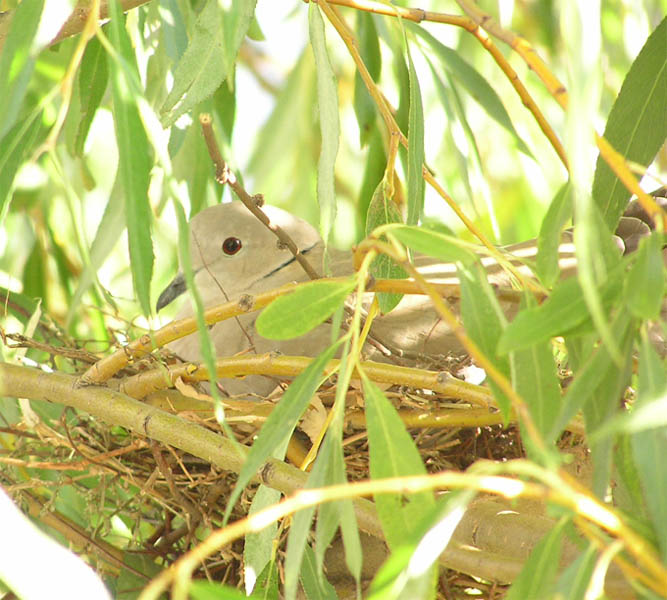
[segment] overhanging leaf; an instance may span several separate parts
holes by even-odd
[[[313,281],[301,286],[291,293],[278,298],[263,310],[256,322],[256,329],[259,334],[269,339],[281,340],[294,338],[306,333],[322,323],[333,314],[355,287],[355,280],[351,278],[344,281]]]
[[[93,119],[106,90],[108,81],[108,68],[106,52],[97,38],[93,38],[87,44],[79,72],[79,91],[81,106],[81,115],[77,130],[74,148],[77,155],[82,156],[86,139]]]
[[[317,3],[309,3],[309,28],[311,45],[315,59],[317,75],[317,91],[320,127],[322,138],[322,142],[318,164],[317,191],[318,200],[320,207],[320,225],[323,239],[328,242],[336,215],[336,203],[334,181],[334,169],[338,149],[340,130],[339,121],[337,88],[335,78],[327,52],[323,21]]]
[[[152,164],[147,136],[139,114],[137,103],[137,72],[134,54],[124,23],[124,18],[117,0],[110,3],[111,22],[110,27],[110,39],[120,55],[121,60],[112,60],[111,66],[115,124],[119,153],[119,176],[122,182],[125,199],[125,208],[131,271],[135,290],[144,314],[151,314],[150,291],[154,257],[150,231],[152,215],[148,199],[149,175]]]
[[[357,11],[357,36],[359,40],[359,49],[362,59],[374,81],[378,80],[381,68],[381,58],[378,35],[375,26],[372,15],[363,11]],[[355,74],[353,106],[359,127],[360,135],[360,144],[362,148],[368,143],[377,111],[376,107],[358,71]]]
[[[406,221],[408,225],[416,225],[422,217],[425,187],[422,172],[425,160],[424,139],[424,119],[421,93],[417,76],[409,49],[408,43],[406,38],[410,92],[409,123],[408,128],[407,179],[407,216]]]
[[[552,337],[566,333],[585,322],[590,317],[579,281],[574,277],[561,282],[554,290],[551,296],[540,306],[529,308],[522,310],[503,332],[498,347],[498,353],[503,354],[512,350],[528,347],[537,342],[546,340]],[[622,272],[618,268],[599,292],[604,305],[620,293]]]
[[[665,41],[667,37],[667,16],[649,37],[629,70],[607,121],[603,137],[626,159],[648,167],[667,137],[667,62],[665,58]],[[603,159],[598,157],[592,190],[593,200],[598,207],[608,227],[613,231],[631,195]]]
[[[646,319],[654,319],[658,318],[664,298],[665,279],[661,236],[659,232],[653,232],[651,235],[641,240],[635,262],[629,272],[625,281],[625,295],[628,306],[633,314],[639,318]]]
[[[366,402],[366,416],[369,441],[370,470],[372,479],[426,474],[426,471],[418,451],[396,411],[378,387],[365,377],[363,383]],[[407,501],[395,494],[381,494],[375,498],[384,532],[391,547],[398,547],[406,535],[413,529],[418,515],[423,513],[424,509],[433,505],[434,501],[430,492],[424,492],[411,495]]]
[[[572,216],[572,199],[569,184],[564,184],[555,195],[543,220],[538,238],[538,252],[536,260],[536,271],[543,284],[547,287],[553,286],[557,280],[560,272],[558,257],[558,249],[560,242],[562,229]]]
[[[36,0],[28,2],[20,2],[14,12],[9,30],[0,54],[0,114],[0,140],[13,125],[16,119],[34,68],[34,60],[32,48],[34,39],[37,33],[44,4],[44,0]]]
[[[475,99],[491,118],[509,132],[516,141],[518,149],[528,156],[533,157],[529,149],[514,127],[508,113],[498,95],[488,82],[472,67],[462,58],[458,52],[444,45],[422,27],[407,22],[407,27],[427,42],[435,52],[444,68],[465,87],[468,92]]]
[[[385,181],[382,179],[374,191],[368,210],[366,220],[366,235],[370,234],[376,227],[390,223],[402,223],[402,217],[398,208],[392,199],[388,198],[385,193]],[[408,277],[405,270],[398,265],[388,256],[382,254],[377,256],[371,265],[371,273],[377,278],[399,279]],[[402,294],[388,293],[376,293],[381,313],[385,314],[391,311],[402,299]]]
[[[160,119],[165,128],[171,126],[179,117],[210,96],[231,73],[239,47],[244,38],[254,14],[256,0],[233,0],[228,11],[222,11],[218,0],[208,0],[195,22],[192,38],[185,52],[179,61],[174,72],[174,84],[160,110]]]
[[[425,255],[430,256],[448,262],[454,262],[458,261],[469,264],[475,260],[474,254],[466,249],[467,244],[455,237],[424,227],[400,226],[402,227],[391,228],[390,233],[410,249]]]
[[[338,342],[328,348],[314,360],[310,364],[290,385],[281,400],[267,418],[252,446],[238,476],[237,482],[229,498],[225,514],[226,521],[236,501],[245,487],[259,470],[262,465],[275,451],[279,447],[288,440],[297,423],[320,384],[324,368],[331,359],[338,348]]]

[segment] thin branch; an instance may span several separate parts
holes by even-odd
[[[371,76],[361,56],[354,36],[345,22],[331,5],[337,3],[326,0],[319,0],[318,4],[338,33],[345,44],[357,67],[359,73],[378,109],[385,123],[390,135],[398,135],[402,145],[407,147],[407,139],[396,122],[387,102]],[[423,175],[425,179],[445,201],[471,232],[489,251],[492,255],[501,260],[499,251],[486,237],[480,229],[471,221],[454,201],[437,182],[425,165],[423,165]],[[509,269],[518,280],[524,282],[521,274],[509,264]]]
[[[270,230],[276,235],[281,245],[289,249],[309,277],[314,280],[321,277],[314,269],[289,235],[280,227],[270,222],[269,218],[261,209],[264,198],[260,195],[251,196],[239,182],[223,158],[214,135],[211,116],[203,112],[199,118],[209,154],[216,168],[216,180],[223,185],[227,183],[246,207]]]
[[[93,5],[89,0],[80,0],[57,34],[48,44],[50,46],[79,33],[84,29]],[[0,13],[0,51],[1,53],[11,25],[15,10]],[[126,12],[132,9],[147,3],[152,0],[118,0],[121,6],[121,11]],[[108,0],[101,0],[99,8],[99,20],[109,19],[109,4]]]
[[[323,7],[326,3],[340,5],[388,16],[399,17],[419,23],[423,21],[428,21],[452,25],[463,28],[475,37],[490,54],[506,76],[526,107],[533,115],[539,126],[549,141],[566,168],[569,170],[566,153],[560,141],[526,88],[520,80],[517,74],[506,59],[477,22],[471,18],[417,9],[401,8],[392,5],[388,6],[371,0],[321,0],[318,4]],[[545,65],[542,70],[549,72]],[[558,88],[564,88],[561,83]]]
[[[433,371],[409,367],[405,367],[371,361],[362,361],[360,364],[369,378],[378,383],[387,383],[419,389],[429,389],[445,397],[462,399],[472,404],[486,408],[495,405],[490,389],[460,380],[445,371]],[[313,357],[297,356],[276,356],[273,352],[249,356],[235,356],[217,359],[216,366],[218,377],[227,378],[257,374],[291,377],[299,375],[312,361]],[[164,369],[154,369],[140,373],[123,381],[118,390],[136,399],[172,386],[177,379],[181,378],[186,381],[207,381],[210,377],[205,365],[186,363],[168,368],[166,375]],[[327,374],[336,371],[340,363],[337,358],[329,362],[325,370]],[[358,378],[358,374],[354,373],[352,378]]]

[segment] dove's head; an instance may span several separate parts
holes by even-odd
[[[303,278],[303,274],[289,249],[281,247],[275,234],[262,223],[240,202],[232,202],[209,207],[196,215],[190,222],[190,258],[195,277],[195,282],[205,307],[237,298],[240,294],[266,291],[294,279]],[[306,256],[316,254],[321,247],[321,239],[318,233],[310,224],[278,208],[265,205],[264,210],[271,222],[284,230]],[[180,272],[159,297],[157,304],[158,311],[186,291],[186,284],[183,276]]]

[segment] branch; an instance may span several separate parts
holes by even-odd
[[[49,46],[57,43],[68,37],[78,34],[83,30],[91,10],[91,3],[86,0],[80,0],[69,17],[65,22],[56,36],[49,42]],[[0,13],[0,53],[1,53],[6,39],[8,35],[15,10]],[[121,6],[122,11],[125,12],[147,3],[151,0],[118,0]],[[101,21],[109,18],[109,4],[108,0],[101,0],[99,17]]]
[[[239,199],[258,219],[262,223],[277,236],[279,243],[290,250],[297,261],[311,279],[319,279],[320,275],[313,268],[292,239],[282,228],[270,222],[269,218],[261,209],[263,202],[263,195],[250,195],[239,182],[223,158],[216,141],[212,126],[211,116],[206,113],[201,113],[199,118],[207,147],[212,161],[216,168],[216,181],[222,184],[228,183]]]

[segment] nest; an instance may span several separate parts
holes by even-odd
[[[97,568],[118,593],[144,587],[156,571],[155,564],[165,568],[223,524],[223,515],[237,478],[235,474],[173,446],[163,444],[70,408],[37,401],[32,404],[40,419],[31,431],[21,423],[5,424],[1,432],[12,437],[11,452],[6,452],[0,472],[0,481],[25,510],[71,544]],[[504,461],[525,455],[517,427],[498,425],[474,427],[424,427],[408,429],[429,472],[463,471],[480,459]],[[31,354],[41,356],[41,363],[80,374],[99,358],[50,326],[42,330],[46,343],[12,335],[5,338],[6,345],[31,348]],[[363,423],[361,392],[351,386],[347,395],[347,414],[343,439],[346,472],[349,482],[369,479],[369,447]],[[239,539],[202,563],[193,577],[221,582],[236,587],[243,587],[243,540]],[[320,388],[316,399],[293,436],[288,456],[296,463],[310,450],[316,432],[335,396],[335,383]],[[439,598],[483,597],[502,598],[506,587],[442,567],[439,580]],[[422,390],[395,386],[385,388],[385,394],[399,411],[424,413],[438,406],[466,408],[461,402]],[[234,417],[230,410],[227,423],[239,443],[250,446],[264,418],[247,414]],[[325,568],[340,597],[354,597],[354,585],[341,563],[339,552],[330,552]],[[212,409],[202,409],[195,399],[194,407],[174,410],[180,419],[224,435]],[[160,358],[152,356],[128,366],[106,385],[117,388],[120,381],[153,367]],[[230,523],[246,516],[258,485],[249,485],[231,511]],[[282,522],[276,544],[277,565],[281,568],[289,522]],[[387,553],[384,544],[369,550],[368,568],[377,570]],[[562,444],[579,446],[580,438],[565,433]],[[266,403],[279,400],[281,387]]]

